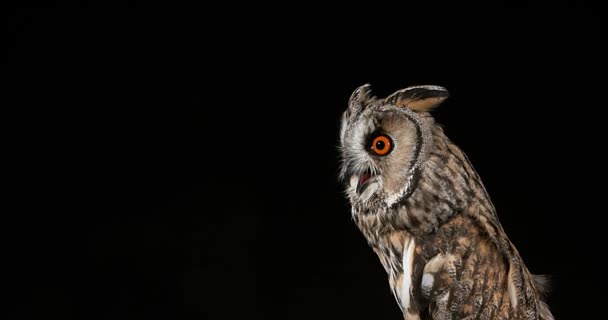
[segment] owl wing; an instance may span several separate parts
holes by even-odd
[[[439,254],[430,259],[423,269],[423,275],[420,284],[420,291],[424,300],[428,301],[428,307],[427,311],[431,319],[447,319],[451,317],[450,310],[450,298],[452,289],[456,281],[456,266],[460,260],[456,256],[449,254]]]
[[[499,315],[508,317],[511,312],[511,306],[508,291],[504,286],[508,273],[503,265],[496,265],[476,254],[465,257],[454,254],[439,254],[431,259],[424,268],[420,286],[422,298],[428,301],[427,313],[431,319],[475,319],[480,317],[492,319],[499,318]]]
[[[423,300],[428,302],[426,313],[433,319],[471,319],[480,317],[495,318],[507,318],[516,314],[523,319],[537,319],[552,320],[553,318],[547,306],[535,293],[527,291],[540,289],[542,278],[534,279],[534,284],[530,284],[519,282],[522,278],[514,275],[518,270],[495,252],[487,251],[482,245],[481,249],[474,248],[465,255],[451,254],[439,254],[430,259],[424,267],[422,277],[420,281],[420,292]],[[529,301],[525,296],[532,296]]]
[[[480,317],[493,319],[503,315],[508,316],[511,312],[511,297],[509,293],[508,283],[514,274],[510,267],[510,263],[485,233],[479,232],[479,228],[473,219],[463,216],[452,220],[449,225],[438,233],[436,240],[421,248],[421,253],[429,258],[423,268],[420,280],[420,295],[426,313],[433,319],[463,319]]]

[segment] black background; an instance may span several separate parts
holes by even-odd
[[[151,13],[140,9],[109,10],[96,8],[11,9],[5,12],[3,28],[5,46],[2,64],[2,127],[7,206],[2,215],[4,289],[8,294],[6,319],[60,318],[65,319],[400,319],[399,310],[390,293],[383,268],[350,219],[349,207],[337,182],[337,137],[340,117],[350,93],[358,86],[370,82],[376,95],[384,96],[409,85],[432,84],[447,86],[453,97],[433,113],[451,138],[467,153],[483,180],[496,205],[501,222],[532,272],[552,275],[554,287],[549,302],[557,319],[575,319],[596,314],[605,295],[602,263],[603,226],[603,123],[605,67],[598,11],[583,6],[555,5],[535,10],[493,8],[468,15],[435,16],[431,9],[373,21],[365,17],[378,15],[362,7],[355,15],[337,14],[347,22],[333,21],[333,13],[268,21],[252,14],[243,21],[227,9],[216,23],[214,10]]]

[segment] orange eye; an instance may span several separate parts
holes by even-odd
[[[376,155],[378,155],[383,156],[388,154],[392,149],[392,142],[390,138],[388,136],[384,135],[378,135],[372,140],[371,149]]]

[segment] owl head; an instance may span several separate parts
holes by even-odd
[[[368,204],[389,206],[409,196],[415,187],[418,172],[432,146],[431,130],[435,123],[428,111],[437,106],[448,97],[448,92],[445,88],[437,86],[413,86],[398,91],[383,99],[372,96],[369,85],[364,85],[354,91],[349,100],[348,108],[343,114],[340,133],[340,147],[342,161],[340,175],[342,180],[346,185],[346,192],[352,204]]]

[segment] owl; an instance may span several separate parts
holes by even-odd
[[[531,274],[517,250],[502,228],[491,200],[480,178],[466,156],[445,134],[441,126],[436,123],[429,112],[448,97],[448,90],[439,86],[413,86],[400,90],[385,98],[372,97],[369,84],[354,90],[343,115],[340,128],[341,179],[344,183],[346,196],[351,204],[352,218],[387,272],[391,290],[405,318],[409,320],[430,319],[554,319],[544,300],[545,278]]]

